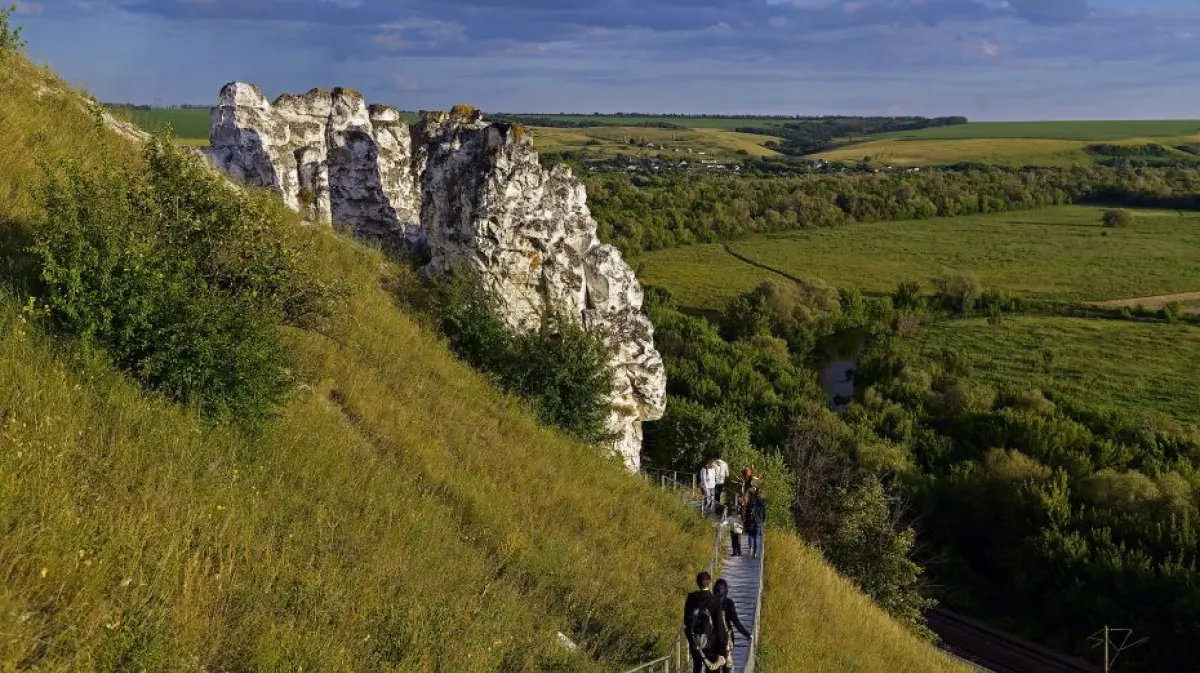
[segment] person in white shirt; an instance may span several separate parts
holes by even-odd
[[[716,505],[722,505],[722,498],[729,475],[729,467],[727,463],[720,458],[716,458],[712,464],[715,470],[715,485],[714,496]]]
[[[717,472],[714,460],[710,458],[700,470],[699,477],[703,500],[702,501],[702,509],[704,514],[708,514],[712,510],[717,482]]]

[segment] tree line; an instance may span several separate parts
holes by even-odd
[[[736,131],[778,137],[783,141],[771,141],[765,145],[785,155],[801,156],[823,151],[869,135],[965,124],[968,118],[960,116],[929,118],[912,116],[898,117],[868,117],[830,116],[809,118],[802,122],[787,123],[763,127],[738,127]]]
[[[1102,166],[1014,168],[966,164],[948,168],[913,171],[772,177],[667,174],[650,176],[580,172],[588,188],[589,205],[600,226],[600,237],[618,246],[629,257],[648,250],[734,239],[758,233],[840,225],[845,223],[922,219],[1021,210],[1073,203],[1104,203],[1125,206],[1200,209],[1200,168],[1190,167],[1120,169]]]

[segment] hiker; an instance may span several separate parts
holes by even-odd
[[[756,559],[760,551],[762,530],[766,517],[766,504],[762,490],[756,487],[751,492],[745,520],[745,530],[749,536],[751,556]]]
[[[748,465],[743,468],[742,473],[742,478],[740,498],[743,502],[748,495],[752,484],[754,470],[752,465]]]
[[[713,508],[716,485],[716,471],[714,459],[710,457],[700,471],[700,484],[703,496],[702,505],[703,513],[707,515]]]
[[[722,497],[724,493],[729,474],[729,467],[727,463],[719,457],[716,457],[713,463],[715,471],[715,501],[718,505],[723,503]]]
[[[738,617],[734,601],[728,597],[729,588],[728,583],[725,579],[719,579],[714,583],[713,594],[721,602],[723,615],[728,636],[727,643],[726,666],[724,670],[727,673],[733,673],[734,628],[741,633],[749,643],[753,641],[753,635],[747,630]]]
[[[741,556],[741,536],[744,530],[742,524],[734,520],[730,525],[731,555],[734,556]]]
[[[685,632],[692,660],[692,673],[706,673],[719,670],[725,666],[728,649],[728,636],[721,601],[711,591],[711,575],[707,572],[700,572],[696,577],[697,589],[686,596],[683,616]]]

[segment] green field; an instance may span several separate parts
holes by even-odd
[[[1118,120],[1114,121],[1038,121],[1016,122],[972,122],[967,124],[932,128],[887,134],[892,137],[931,139],[1047,139],[1089,141],[1111,141],[1137,137],[1170,137],[1200,134],[1200,120]]]
[[[201,139],[208,141],[212,114],[206,109],[158,108],[147,110],[118,108],[114,110],[114,116],[128,118],[140,127],[150,132],[155,132],[169,124],[175,136],[181,139]]]
[[[643,127],[597,127],[579,128],[529,127],[536,146],[542,152],[570,152],[599,158],[620,155],[652,157],[661,155],[692,160],[714,159],[731,160],[752,156],[778,156],[777,152],[763,146],[767,142],[779,139],[769,136],[743,133],[715,128],[684,129],[680,130]],[[629,139],[636,139],[632,145]]]
[[[910,342],[913,352],[927,355],[945,347],[971,355],[977,377],[993,383],[1023,389],[1033,388],[1062,391],[1092,406],[1128,410],[1157,410],[1187,422],[1200,424],[1200,347],[1200,328],[1184,324],[1175,325],[1054,317],[1009,317],[996,327],[981,319],[950,321],[925,328]],[[1043,372],[1042,352],[1049,348],[1054,354],[1052,373]]]
[[[797,277],[818,277],[838,286],[856,286],[865,292],[889,292],[902,281],[917,280],[929,288],[929,279],[947,270],[974,270],[986,287],[1000,287],[1047,299],[1099,300],[1200,290],[1200,214],[1169,211],[1139,211],[1135,224],[1125,229],[1105,229],[1100,226],[1101,208],[1068,206],[1032,211],[901,222],[870,223],[757,236],[729,244],[730,249],[758,263]],[[643,283],[666,287],[685,307],[718,308],[735,295],[780,275],[735,258],[719,243],[676,248],[648,253],[644,258]]]
[[[745,118],[653,115],[624,116],[612,115],[519,113],[495,113],[499,115],[506,115],[536,117],[573,122],[581,122],[601,124],[609,126],[628,126],[649,123],[666,123],[693,129],[706,128],[730,130],[747,127],[764,127],[777,126],[802,120],[779,118]],[[485,118],[489,115],[485,111]]]

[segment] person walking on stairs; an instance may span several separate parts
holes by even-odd
[[[702,503],[702,510],[704,515],[708,515],[714,509],[714,497],[716,490],[716,473],[715,460],[710,457],[706,461],[699,474],[699,479],[703,498]]]
[[[737,521],[731,521],[730,525],[731,556],[742,556],[741,547],[741,536],[744,531],[743,525]]]
[[[727,463],[719,457],[716,457],[712,463],[715,471],[715,489],[714,494],[716,505],[722,505],[723,501],[722,497],[725,492],[727,482],[729,475],[729,467]]]
[[[716,598],[721,602],[723,615],[726,622],[726,629],[728,636],[725,673],[733,673],[734,628],[747,639],[747,643],[752,643],[754,637],[741,622],[737,614],[735,602],[728,595],[729,589],[728,582],[722,578],[715,582],[713,592]]]
[[[754,487],[750,494],[750,500],[746,509],[745,529],[749,537],[751,556],[756,559],[761,549],[761,542],[762,530],[766,517],[766,504],[761,489]]]
[[[697,590],[689,593],[685,600],[683,622],[692,662],[692,673],[707,673],[720,670],[726,665],[726,658],[729,648],[725,617],[723,613],[721,600],[716,597],[711,589],[711,575],[707,572],[700,572],[696,578]]]

